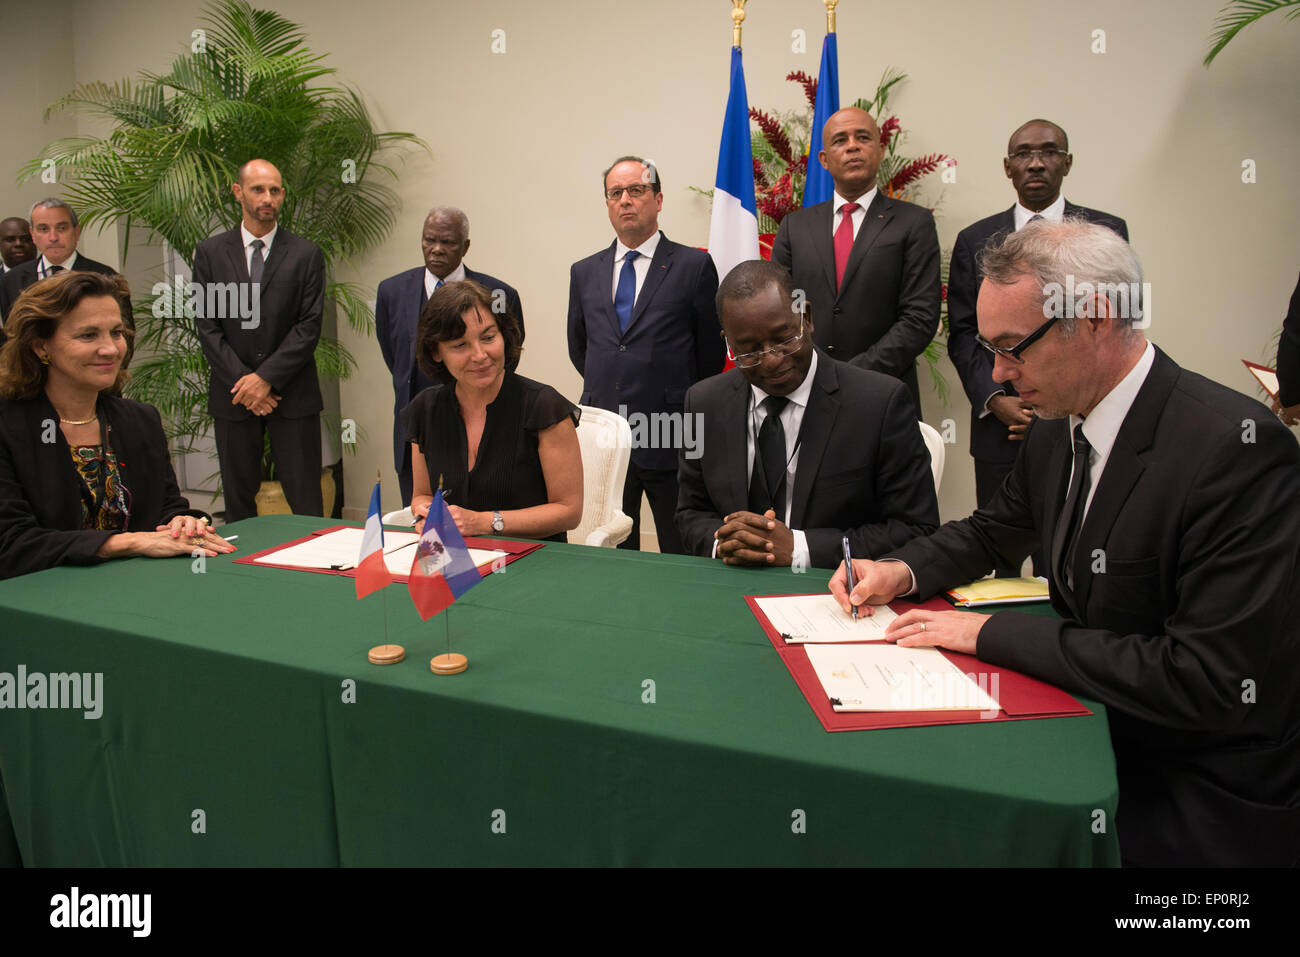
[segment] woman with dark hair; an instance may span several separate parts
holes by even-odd
[[[32,285],[16,300],[5,325],[8,340],[0,351],[0,578],[9,578],[61,564],[93,564],[110,558],[187,556],[197,549],[210,557],[234,548],[209,528],[210,516],[192,509],[179,493],[157,409],[120,396],[131,338],[129,289],[121,276],[72,270]]]
[[[413,485],[412,509],[420,532],[436,489],[440,488],[461,533],[466,536],[505,535],[565,541],[564,532],[580,524],[583,499],[582,461],[576,431],[579,409],[550,387],[505,370],[519,358],[521,338],[518,323],[508,312],[495,312],[489,291],[474,281],[446,283],[427,301],[419,320],[415,351],[421,368],[436,384],[420,393],[402,414],[412,445]]]

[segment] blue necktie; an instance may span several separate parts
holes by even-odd
[[[625,333],[630,322],[636,291],[636,280],[634,262],[640,255],[637,251],[631,250],[626,253],[623,266],[619,278],[614,299],[614,307],[619,320],[620,331]]]

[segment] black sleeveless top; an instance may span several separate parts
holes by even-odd
[[[549,501],[538,449],[538,433],[569,416],[577,426],[580,409],[547,385],[507,371],[499,395],[487,406],[485,423],[473,471],[467,470],[468,455],[466,431],[453,385],[435,385],[419,393],[400,415],[409,440],[418,444],[427,468],[432,489],[436,490],[441,476],[445,502],[476,511],[513,510],[545,504]],[[567,541],[563,531],[547,540]]]

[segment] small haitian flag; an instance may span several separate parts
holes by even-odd
[[[481,575],[472,560],[463,538],[443,500],[442,491],[438,489],[431,504],[409,577],[408,590],[422,620],[426,620],[446,608],[469,589],[481,581]]]

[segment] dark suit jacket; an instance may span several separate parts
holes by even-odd
[[[970,452],[976,459],[1008,463],[1014,460],[1022,443],[1009,440],[1007,427],[993,414],[981,416],[988,398],[999,391],[1014,397],[1017,393],[1010,385],[997,383],[992,378],[993,356],[977,343],[976,302],[983,277],[975,259],[989,242],[998,243],[1014,231],[1014,207],[979,221],[961,231],[957,237],[950,263],[947,304],[949,323],[948,354],[959,375],[972,407]],[[1128,233],[1125,221],[1106,213],[1072,204],[1066,201],[1064,215],[1079,217],[1108,227],[1127,240]]]
[[[57,425],[59,417],[44,394],[34,400],[0,400],[0,578],[9,578],[61,564],[95,564],[95,553],[114,532],[82,529],[80,489],[83,483],[75,468],[68,445]],[[101,392],[98,407],[106,417],[107,440],[118,456],[122,484],[130,491],[127,531],[152,531],[178,514],[207,515],[191,508],[179,493],[158,411],[149,405]],[[42,442],[42,436],[53,434],[53,442]]]
[[[1300,284],[1299,282],[1290,300],[1288,312],[1285,318],[1278,349],[1277,369],[1279,378],[1279,394],[1282,404],[1287,407],[1300,403]]]
[[[1181,368],[1157,349],[1155,362],[1120,430],[1084,521],[1073,573],[1077,591],[1073,608],[1053,580],[1052,603],[1060,619],[1003,610],[984,623],[977,645],[979,659],[1026,673],[1105,703],[1108,711],[1120,790],[1117,825],[1123,857],[1140,865],[1300,864],[1300,605],[1300,447],[1287,429],[1258,402]],[[1068,420],[1037,420],[1005,482],[987,507],[893,553],[914,570],[921,598],[986,574],[1000,554],[1021,554],[1040,541],[1050,555],[1072,465]]]
[[[612,300],[615,244],[571,266],[568,340],[570,359],[585,379],[580,402],[618,413],[623,406],[626,413],[680,413],[687,388],[722,369],[725,351],[713,302],[719,281],[708,253],[670,241],[662,234],[640,293],[636,298],[627,332],[622,334]],[[675,449],[634,448],[631,453],[632,464],[645,469],[675,469]]]
[[[394,416],[394,451],[397,470],[401,472],[404,464],[409,458],[409,444],[405,431],[397,421],[398,415],[412,401],[411,376],[416,367],[415,341],[420,313],[426,301],[424,286],[425,266],[419,266],[383,280],[378,288],[375,310],[376,333],[383,356],[392,376],[395,397]],[[520,297],[513,287],[489,275],[471,270],[467,267],[465,271],[466,278],[485,286],[489,291],[500,289],[505,292],[507,310],[518,320],[522,336],[524,324]],[[518,362],[509,366],[509,371],[514,371]]]
[[[7,319],[12,306],[23,290],[38,281],[38,268],[40,257],[21,264],[6,272],[0,280],[0,320]],[[78,253],[75,266],[75,271],[91,271],[109,275],[115,275],[117,271],[106,265]]]
[[[254,318],[241,317],[236,309],[219,308],[209,315],[206,293],[196,308],[196,324],[201,345],[211,369],[208,409],[214,417],[231,420],[246,419],[253,414],[232,402],[230,391],[238,379],[252,371],[268,381],[281,400],[272,414],[286,418],[302,418],[321,412],[322,400],[313,356],[321,333],[325,278],[324,257],[315,244],[279,227],[266,260],[261,285],[259,314]],[[210,283],[248,284],[250,280],[240,227],[204,241],[196,248],[192,280],[206,291]]]
[[[847,534],[855,557],[876,557],[937,528],[939,517],[929,457],[919,430],[913,404],[903,385],[892,378],[835,361],[819,354],[815,378],[799,432],[799,454],[791,501],[790,528],[804,531],[813,567],[830,568],[842,560],[842,537]],[[703,427],[702,457],[693,460],[680,455],[677,524],[688,553],[709,556],[724,515],[748,509],[747,435],[750,386],[738,368],[694,385],[686,397],[686,415],[700,414]]]
[[[814,326],[814,342],[835,359],[896,377],[906,384],[920,416],[920,396],[915,361],[938,331],[941,305],[940,252],[933,214],[922,207],[878,193],[867,209],[847,262],[842,286],[836,290],[831,200],[790,214],[782,221],[773,245],[772,259],[791,271],[797,288],[805,289]]]

